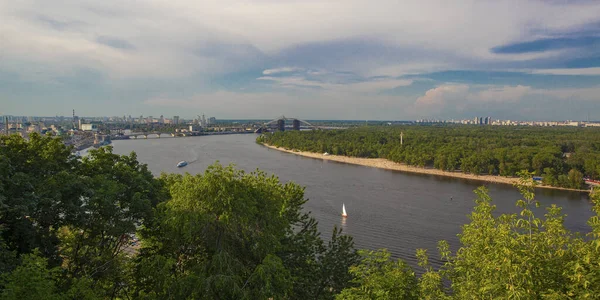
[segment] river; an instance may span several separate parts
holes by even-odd
[[[146,163],[151,171],[158,176],[161,172],[178,173],[200,173],[216,161],[225,164],[233,163],[239,168],[249,172],[258,169],[277,176],[284,182],[293,181],[306,187],[305,197],[309,199],[305,207],[319,221],[319,228],[325,238],[329,237],[334,226],[342,227],[344,232],[353,236],[357,248],[373,249],[386,248],[396,257],[404,259],[412,266],[416,266],[415,249],[426,248],[430,254],[430,262],[434,265],[440,265],[436,248],[438,240],[447,240],[455,251],[459,245],[457,235],[461,230],[461,226],[469,221],[468,217],[474,205],[475,196],[473,190],[485,183],[431,175],[412,174],[307,158],[266,148],[255,143],[256,134],[235,134],[231,135],[113,141],[114,153],[127,154],[133,151],[137,153],[139,161]],[[554,203],[562,207],[566,215],[565,226],[572,231],[590,232],[586,222],[593,215],[588,197],[585,193],[540,189],[535,193],[543,208]],[[515,213],[520,210],[514,204],[521,197],[516,189],[510,185],[486,184],[499,213]],[[191,162],[186,168],[177,168],[176,163],[183,159]],[[341,216],[342,202],[346,206],[348,217],[345,221]],[[537,209],[536,214],[541,217],[544,209]]]

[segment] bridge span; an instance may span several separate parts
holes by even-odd
[[[269,129],[280,131],[285,131],[286,129],[286,121],[291,121],[291,126],[287,126],[291,128],[291,130],[301,130],[301,128],[317,129],[320,128],[306,121],[298,118],[288,118],[283,115],[279,117],[268,122],[264,123],[262,127],[257,129],[255,132],[259,133],[265,131]]]

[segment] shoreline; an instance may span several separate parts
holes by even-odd
[[[334,161],[349,164],[359,165],[363,166],[397,171],[432,175],[458,178],[486,182],[512,185],[518,182],[519,178],[513,177],[507,177],[492,175],[476,175],[459,172],[452,172],[429,168],[422,168],[394,162],[381,158],[363,158],[334,155],[329,155],[325,156],[319,153],[289,150],[262,143],[262,146],[279,151],[310,158]],[[592,190],[574,189],[566,188],[543,185],[539,184],[536,188],[550,189],[590,193]]]

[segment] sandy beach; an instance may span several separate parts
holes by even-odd
[[[452,172],[429,168],[423,168],[402,164],[379,158],[363,158],[334,155],[324,155],[321,153],[306,152],[297,150],[289,150],[265,144],[263,146],[276,150],[306,157],[317,159],[327,160],[370,167],[406,172],[426,174],[458,178],[488,182],[513,185],[514,183],[518,182],[518,178],[514,177],[508,177],[489,175],[476,175],[457,172]],[[543,188],[584,192],[588,192],[591,190],[580,190],[541,185],[537,185],[538,188]]]

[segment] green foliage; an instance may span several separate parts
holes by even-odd
[[[532,175],[543,173],[546,180],[574,188],[580,184],[585,170],[598,167],[584,155],[597,144],[589,144],[586,151],[576,152],[584,143],[575,141],[563,144],[559,150],[574,153],[565,160],[553,154],[537,153],[530,157],[525,150],[520,156],[505,149],[462,157],[446,149],[440,157],[421,155],[412,162],[419,165],[433,164],[450,170],[458,166],[490,173],[513,173],[522,177],[517,187],[523,196],[517,203],[521,213],[498,216],[485,187],[476,190],[476,205],[460,235],[460,248],[454,253],[444,240],[437,245],[444,265],[436,271],[428,262],[428,253],[418,248],[416,255],[424,272],[419,278],[402,260],[392,260],[388,251],[355,251],[352,238],[335,228],[328,243],[322,240],[317,229],[317,222],[301,208],[306,201],[303,188],[293,183],[282,184],[276,177],[260,172],[246,173],[229,166],[213,165],[202,175],[163,175],[157,180],[133,154],[126,156],[114,155],[109,147],[91,151],[89,157],[77,160],[59,140],[33,134],[29,142],[15,136],[0,138],[0,299],[350,299],[597,299],[600,294],[600,191],[594,191],[591,196],[595,214],[588,222],[592,230],[587,238],[566,230],[560,207],[550,206],[542,219],[536,216],[533,208],[539,205],[535,199]],[[127,237],[135,232],[141,237],[141,249],[131,248]],[[393,138],[378,136],[377,145],[394,144]],[[323,145],[324,150],[332,153],[344,151],[344,147]],[[556,172],[555,166],[562,163],[569,167],[568,174]],[[516,166],[532,165],[528,171],[515,171]],[[359,146],[359,154],[366,155],[370,153]],[[379,147],[377,156],[387,153]],[[338,133],[320,133],[335,137]]]
[[[361,261],[358,265],[351,267],[350,272],[354,277],[353,281],[357,286],[344,289],[335,299],[387,299],[391,300],[396,299],[418,299],[418,288],[416,279],[414,273],[404,261],[400,260],[394,261],[390,259],[390,253],[385,250],[377,251],[366,251],[362,250],[359,252],[362,257]]]
[[[134,153],[128,156],[114,155],[110,146],[90,151],[88,157],[78,158],[58,139],[33,134],[28,141],[17,136],[1,137],[0,143],[0,271],[5,275],[0,283],[3,297],[8,299],[17,298],[97,299],[101,298],[238,299],[331,299],[350,283],[349,267],[359,261],[351,238],[335,228],[332,239],[326,245],[318,234],[315,220],[301,210],[305,202],[303,188],[293,183],[283,184],[275,177],[259,172],[247,174],[230,166],[226,167],[216,164],[200,175],[164,175],[157,180],[144,165],[139,163]],[[129,236],[136,233],[141,236],[141,249],[131,248]]]
[[[57,247],[59,243],[56,233],[57,228],[70,222],[71,218],[79,214],[77,195],[81,194],[83,187],[78,181],[76,176],[73,172],[77,162],[68,149],[59,140],[44,136],[33,134],[28,142],[16,135],[0,137],[0,198],[1,234],[9,249],[19,254],[30,253],[36,248],[40,250],[41,254],[49,259],[49,263],[53,266],[59,265],[61,260],[59,256]]]
[[[510,176],[518,176],[518,171],[527,170],[543,178],[543,184],[578,189],[583,188],[583,177],[600,180],[600,131],[592,128],[554,128],[450,125],[446,126],[391,126],[357,127],[344,130],[315,131],[289,131],[264,134],[257,138],[257,142],[286,148],[319,153],[326,152],[337,155],[371,158],[385,158],[392,161],[420,167],[430,167],[447,171],[460,171],[465,173]],[[401,132],[403,136],[403,144],[399,143]]]
[[[60,294],[56,285],[57,268],[49,270],[47,267],[47,260],[39,256],[39,252],[35,252],[23,256],[23,262],[10,273],[1,278],[4,282],[4,288],[0,294],[0,299],[4,300],[15,299],[64,299],[64,296]]]
[[[426,270],[419,280],[419,297],[423,299],[596,299],[600,293],[599,244],[600,221],[597,215],[591,218],[589,223],[592,227],[591,239],[585,239],[566,230],[563,225],[564,217],[561,213],[561,209],[553,205],[548,208],[544,219],[537,218],[533,213],[532,207],[537,205],[533,192],[534,183],[530,180],[530,173],[522,172],[522,182],[518,186],[524,198],[516,203],[523,210],[518,214],[494,216],[495,208],[484,187],[477,190],[476,206],[470,217],[471,222],[463,226],[463,230],[460,236],[461,248],[452,255],[446,242],[440,242],[439,249],[441,258],[446,262],[440,270],[435,270],[427,263],[428,257],[424,249],[416,251],[420,266]],[[596,214],[600,213],[600,199],[596,192],[592,197]],[[441,283],[449,282],[447,287]]]
[[[136,227],[148,221],[152,216],[152,208],[167,198],[167,194],[163,191],[161,183],[154,178],[145,165],[139,164],[134,153],[128,156],[121,156],[111,153],[111,147],[104,147],[97,150],[90,150],[89,155],[82,159],[76,170],[80,181],[85,184],[86,189],[81,195],[81,216],[68,226],[63,226],[60,231],[60,236],[62,240],[62,255],[66,260],[65,265],[69,275],[76,278],[84,274],[95,280],[95,284],[103,285],[112,294],[118,294],[118,286],[114,283],[124,280],[121,269],[126,259],[124,249],[129,241],[128,236],[136,232]]]
[[[142,230],[143,246],[136,260],[135,281],[136,295],[143,298],[257,299],[276,298],[331,298],[335,292],[346,287],[350,278],[347,274],[349,266],[356,262],[352,239],[342,235],[336,230],[328,247],[324,246],[316,230],[316,222],[300,210],[305,202],[303,188],[293,183],[281,184],[277,178],[259,171],[248,174],[240,170],[216,164],[208,168],[204,174],[192,175],[163,175],[161,179],[171,194],[171,200],[159,205],[156,210],[156,218]]]
[[[137,227],[152,216],[152,209],[157,203],[165,200],[167,195],[160,182],[155,179],[145,166],[138,163],[135,155],[123,156],[112,154],[110,147],[90,151],[90,156],[78,160],[61,141],[48,136],[33,134],[28,141],[15,135],[0,138],[0,214],[2,218],[0,222],[0,255],[2,259],[0,266],[6,273],[16,267],[19,259],[36,249],[47,262],[50,268],[61,266],[60,288],[79,287],[71,291],[78,298],[91,298],[84,295],[92,288],[107,292],[109,297],[115,297],[119,292],[119,283],[124,281],[122,269],[125,245],[124,235],[134,233]]]

